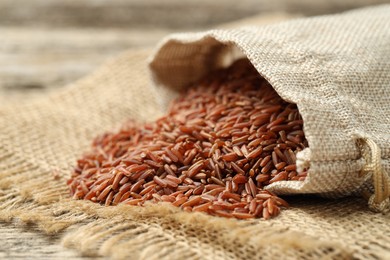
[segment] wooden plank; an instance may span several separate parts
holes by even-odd
[[[153,46],[163,37],[173,31],[166,29],[143,30],[109,29],[65,29],[43,28],[9,27],[0,27],[1,40],[0,45],[0,104],[3,105],[17,99],[38,96],[42,93],[61,87],[80,78],[93,70],[108,59],[114,57],[126,49]]]
[[[237,5],[237,1],[229,0],[220,1],[198,0],[188,0],[184,1],[176,0],[133,0],[129,1],[119,0],[100,1],[92,0],[53,0],[49,1],[43,0],[2,0],[0,3],[0,24],[7,25],[30,26],[34,25],[55,26],[88,27],[96,27],[149,28],[161,27],[179,29],[200,28],[242,18],[262,12],[266,12],[276,8],[275,1],[257,0],[241,0]]]
[[[1,236],[0,255],[0,259],[72,259],[76,260],[77,259],[83,260],[90,259],[103,259],[99,258],[83,257],[80,253],[75,250],[65,248],[60,245],[60,238],[58,235],[54,236],[47,236],[38,232],[37,228],[33,226],[23,225],[15,223],[8,223],[0,222],[0,238]]]
[[[374,4],[388,3],[388,0],[309,0],[230,0],[220,0],[216,1],[204,0],[129,0],[49,0],[0,0],[0,24],[5,25],[32,26],[32,25],[55,26],[94,27],[152,28],[161,27],[179,29],[202,28],[238,19],[256,14],[280,11],[310,15],[327,14]]]

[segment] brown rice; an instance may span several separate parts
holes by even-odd
[[[171,104],[167,115],[153,123],[149,123],[139,127],[133,122],[129,122],[118,133],[107,133],[95,139],[91,152],[79,159],[71,178],[68,182],[71,193],[75,199],[85,199],[107,205],[116,205],[120,203],[131,205],[143,205],[144,201],[167,202],[188,211],[204,212],[212,215],[242,219],[257,217],[269,218],[278,215],[281,207],[288,207],[287,203],[276,195],[263,189],[268,184],[279,181],[303,181],[307,171],[298,174],[295,169],[296,153],[308,146],[303,130],[303,122],[296,105],[288,103],[281,99],[267,82],[262,79],[247,60],[239,60],[228,68],[214,72],[188,90]]]

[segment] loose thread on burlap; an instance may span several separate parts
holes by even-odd
[[[359,145],[366,163],[361,172],[361,176],[368,174],[372,174],[373,183],[374,187],[374,194],[371,194],[368,190],[363,191],[363,196],[367,198],[369,207],[372,211],[386,213],[390,210],[390,178],[386,171],[382,168],[381,159],[381,151],[379,147],[375,142],[370,139],[366,138],[361,138]]]

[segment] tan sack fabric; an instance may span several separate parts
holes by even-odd
[[[200,213],[188,213],[168,205],[148,205],[144,207],[119,206],[105,207],[91,202],[71,199],[65,183],[76,160],[89,146],[93,137],[105,131],[114,129],[129,118],[142,121],[155,119],[163,113],[158,103],[163,99],[168,99],[167,88],[153,88],[150,83],[146,60],[151,54],[151,50],[139,50],[125,53],[92,74],[62,91],[32,102],[24,102],[0,108],[0,220],[10,222],[14,221],[33,225],[39,230],[56,238],[60,237],[62,245],[79,250],[85,256],[107,256],[123,259],[336,259],[390,259],[390,214],[377,214],[367,209],[362,198],[345,198],[333,200],[303,196],[287,198],[292,207],[282,212],[280,216],[267,222],[261,219],[243,221],[214,217]],[[388,33],[384,29],[389,17],[390,7],[382,6],[340,15],[300,20],[263,28],[264,41],[281,35],[275,32],[283,29],[287,38],[283,41],[275,41],[262,51],[291,49],[284,63],[270,55],[270,62],[280,66],[280,72],[268,66],[269,71],[261,71],[284,98],[301,104],[300,99],[316,99],[309,86],[302,81],[302,94],[299,98],[282,89],[288,78],[277,75],[310,75],[314,85],[319,79],[334,87],[327,98],[336,102],[338,82],[362,83],[363,71],[372,84],[373,91],[381,91],[383,100],[388,92],[379,89],[381,82],[388,79],[388,63],[381,62],[386,53],[377,54],[381,48],[389,48],[385,44],[379,49],[375,42],[388,39]],[[347,24],[352,28],[361,26],[368,39],[377,35],[367,27],[373,26],[373,20],[383,35],[371,43],[376,51],[372,53],[362,46],[359,50],[379,59],[375,61],[362,56],[364,67],[340,66],[339,70],[356,71],[358,78],[318,78],[323,68],[315,70],[309,65],[303,71],[299,64],[307,59],[309,64],[324,64],[333,57],[331,49],[323,50],[324,59],[318,60],[314,49],[308,56],[305,48],[297,48],[294,44],[302,38],[310,38],[310,34],[299,34],[294,38],[288,32],[297,26],[304,28],[319,25],[318,30],[326,33],[327,24],[333,25],[335,32]],[[201,59],[196,58],[192,52],[186,52],[191,59],[195,69],[184,74],[179,73],[181,65],[169,77],[183,83],[188,76],[192,80],[211,68],[212,64],[199,71]],[[355,143],[349,137],[345,141],[352,150],[336,158],[343,161],[351,155],[355,160],[346,171],[352,173],[349,169],[358,170],[365,164]],[[382,159],[388,158],[390,148],[383,143],[385,133],[370,137],[382,148]],[[350,123],[345,122],[343,131],[335,134],[335,138],[341,138],[363,118],[357,117]],[[316,134],[308,132],[310,144],[315,147]],[[234,34],[243,37],[252,30],[244,29]],[[348,47],[363,43],[345,40]],[[179,59],[176,64],[188,65],[188,59]],[[371,100],[365,100],[361,109],[371,106]],[[381,72],[373,79],[371,74],[375,68]],[[323,176],[314,162],[312,175],[318,172]],[[359,62],[352,56],[345,63]],[[203,51],[208,50],[208,44],[198,46]],[[320,99],[317,105],[327,105],[326,100]],[[267,61],[258,60],[257,69],[265,68],[259,63]],[[327,152],[324,160],[336,155]],[[303,107],[303,115],[313,113]],[[369,111],[377,112],[379,103]],[[160,51],[155,61],[159,60],[164,52]],[[289,85],[294,86],[299,82],[298,78]],[[355,37],[353,31],[348,31],[349,37]],[[210,39],[216,46],[221,45],[217,41]],[[216,59],[220,52],[215,46]],[[388,170],[389,164],[383,163],[383,167]],[[377,127],[374,131],[379,132],[384,129]],[[312,150],[312,156],[321,152]],[[329,114],[334,108],[327,106]],[[317,44],[327,39],[323,36]],[[345,97],[346,104],[352,102]],[[350,115],[343,109],[343,115]],[[378,121],[370,116],[368,120]]]
[[[298,171],[310,166],[308,178],[303,182],[279,182],[269,185],[268,189],[280,194],[307,193],[318,193],[325,196],[337,197],[354,194],[361,191],[362,186],[375,183],[375,194],[370,200],[370,205],[377,210],[383,211],[389,209],[390,181],[386,172],[390,172],[390,31],[390,6],[382,6],[343,14],[296,20],[279,24],[257,27],[248,27],[226,30],[213,30],[202,33],[186,33],[173,35],[164,40],[150,62],[153,77],[157,85],[168,88],[167,94],[188,85],[208,72],[224,65],[235,57],[238,49],[249,59],[263,77],[268,80],[283,99],[297,104],[304,121],[304,131],[310,147],[297,154]],[[372,169],[366,166],[374,163]]]

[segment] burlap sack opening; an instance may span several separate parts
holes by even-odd
[[[150,205],[141,208],[125,206],[105,207],[86,201],[70,200],[65,182],[76,159],[87,149],[93,137],[107,130],[113,129],[129,118],[140,120],[152,120],[163,114],[158,102],[164,97],[161,88],[157,92],[149,83],[146,58],[151,54],[151,50],[139,50],[125,53],[89,76],[60,92],[33,102],[16,104],[0,108],[0,220],[5,221],[14,221],[35,225],[43,232],[62,239],[62,244],[80,251],[83,255],[133,259],[187,258],[196,259],[249,259],[253,258],[278,259],[332,258],[341,259],[356,258],[360,259],[377,258],[390,258],[389,215],[375,214],[367,209],[362,199],[352,198],[329,200],[307,197],[289,198],[292,208],[285,211],[277,218],[269,221],[258,220],[240,221],[213,217],[199,213],[190,214],[166,205]],[[388,12],[388,7],[359,11],[361,16]]]
[[[308,178],[303,182],[278,182],[267,188],[279,194],[314,193],[329,197],[336,197],[359,194],[363,188],[371,188],[370,174],[361,174],[373,160],[377,160],[376,169],[370,168],[373,179],[382,181],[375,184],[375,195],[371,196],[370,205],[377,210],[384,211],[389,210],[389,178],[386,172],[390,172],[390,139],[388,133],[390,126],[390,99],[389,92],[390,76],[384,71],[390,71],[389,56],[390,29],[389,7],[385,6],[333,16],[297,20],[279,24],[259,27],[248,27],[226,30],[213,30],[202,33],[188,33],[173,35],[164,40],[150,61],[150,66],[153,78],[157,86],[167,89],[168,97],[177,90],[190,84],[211,71],[222,66],[237,55],[236,47],[248,58],[258,71],[286,101],[296,103],[304,120],[304,131],[310,147],[297,154],[298,171],[310,166]],[[365,149],[370,150],[374,157],[363,156]],[[365,140],[370,140],[372,146],[365,148]]]

